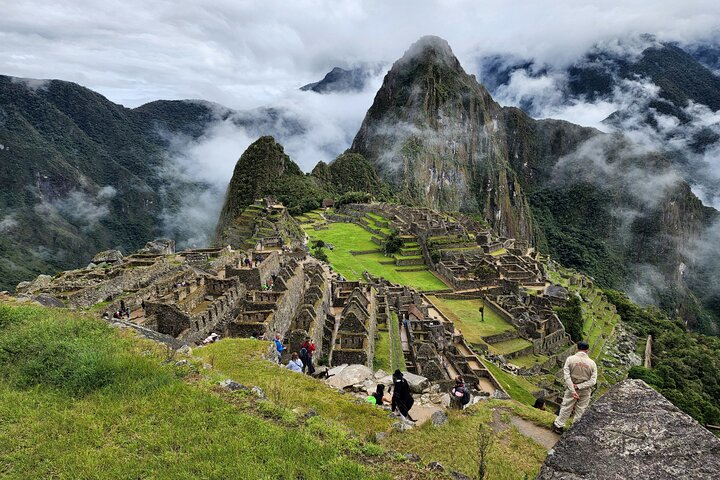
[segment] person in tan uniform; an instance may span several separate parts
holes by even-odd
[[[578,344],[578,352],[566,359],[563,370],[564,380],[567,387],[563,399],[559,414],[553,425],[553,431],[561,434],[564,430],[564,426],[574,411],[573,423],[580,419],[590,402],[592,389],[597,380],[597,365],[588,355],[589,345],[581,340]]]

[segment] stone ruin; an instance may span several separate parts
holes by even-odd
[[[459,373],[480,384],[485,381],[486,391],[502,391],[477,356],[451,322],[424,295],[412,289],[368,276],[365,282],[349,282],[331,273],[327,266],[305,256],[307,252],[286,235],[287,210],[272,199],[263,199],[248,208],[248,221],[234,224],[235,234],[247,227],[253,231],[243,233],[254,242],[252,247],[234,250],[230,247],[192,249],[175,253],[172,240],[156,240],[134,255],[125,256],[115,251],[101,252],[87,268],[59,274],[54,278],[40,276],[35,282],[20,284],[17,292],[30,295],[41,294],[70,307],[87,308],[105,301],[109,316],[118,309],[121,299],[132,314],[122,321],[181,343],[198,343],[211,333],[232,337],[272,338],[277,331],[288,344],[287,352],[298,351],[304,338],[311,337],[317,346],[316,360],[321,358],[329,364],[354,363],[372,366],[378,327],[398,318],[407,370],[447,384]],[[529,340],[532,346],[511,355],[544,354],[557,361],[566,353],[569,339],[551,307],[564,303],[561,290],[547,288],[546,274],[534,250],[522,242],[498,237],[474,219],[458,214],[448,215],[425,209],[385,204],[346,205],[342,214],[331,214],[332,219],[355,222],[372,231],[365,215],[372,212],[375,227],[398,229],[404,241],[404,254],[427,264],[456,291],[475,291],[515,328],[516,332],[483,339],[489,343],[510,339],[509,334]],[[440,252],[440,260],[433,263],[431,252]],[[534,289],[537,295],[520,292],[521,288]],[[478,268],[486,273],[478,279]]]

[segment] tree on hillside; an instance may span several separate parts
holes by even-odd
[[[386,239],[384,243],[384,251],[387,256],[397,253],[401,250],[402,246],[402,240],[400,239],[398,231],[393,229],[390,234]]]
[[[556,312],[567,333],[569,334],[573,342],[579,342],[582,338],[582,333],[583,321],[580,300],[577,296],[572,296],[568,301],[566,306],[557,308]]]

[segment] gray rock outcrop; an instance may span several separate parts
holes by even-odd
[[[343,389],[354,385],[361,384],[366,380],[373,378],[373,371],[364,365],[349,365],[327,379],[326,383],[339,389]],[[332,369],[328,372],[329,376],[334,369]]]
[[[93,257],[92,262],[96,264],[105,263],[114,263],[123,260],[123,254],[118,250],[107,250],[98,253]]]
[[[582,419],[563,435],[550,453],[541,469],[538,480],[621,479],[648,480],[693,479],[716,478],[720,469],[720,440],[654,390],[641,380],[624,380],[613,387],[586,411]]]

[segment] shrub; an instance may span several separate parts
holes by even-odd
[[[384,243],[384,251],[386,255],[391,255],[399,252],[402,246],[402,240],[400,239],[398,231],[393,229],[390,234],[386,239]]]
[[[326,252],[320,246],[313,251],[312,256],[316,258],[321,261],[327,262],[329,261]]]

